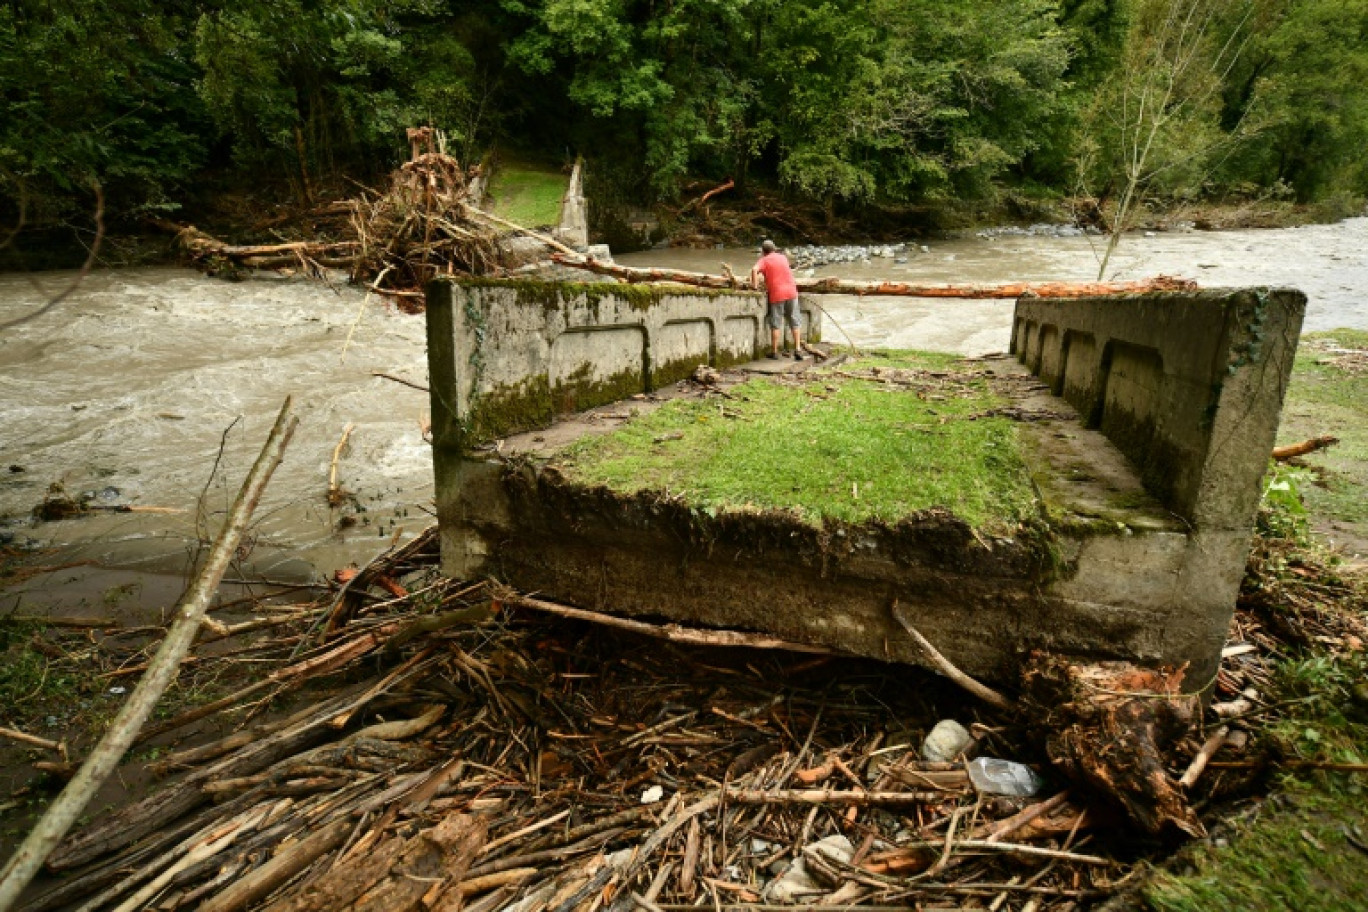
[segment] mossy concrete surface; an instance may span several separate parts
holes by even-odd
[[[524,280],[444,280],[433,281],[428,290],[427,320],[434,440],[439,451],[463,452],[518,432],[546,427],[555,416],[649,391],[688,375],[699,364],[721,366],[751,359],[762,345],[763,297],[753,292],[631,285],[608,282],[558,283]],[[803,308],[809,340],[820,341],[820,316],[814,307]]]
[[[430,288],[428,316],[438,500],[445,572],[464,578],[487,574],[580,606],[724,627],[743,627],[867,656],[916,662],[921,656],[893,612],[895,606],[964,670],[988,677],[1010,677],[1024,649],[1185,666],[1190,690],[1212,682],[1247,554],[1262,469],[1273,440],[1305,300],[1296,291],[1256,289],[1071,301],[1019,300],[1012,342],[1025,367],[1003,357],[955,365],[935,356],[893,353],[745,384],[746,372],[651,415],[619,414],[620,432],[546,457],[518,438],[547,436],[539,417],[616,398],[651,396],[693,364],[718,364],[762,350],[761,299],[750,293],[448,280]],[[497,433],[500,459],[523,455],[507,466],[479,454]],[[528,389],[545,389],[550,406],[527,402]]]
[[[1044,648],[1075,655],[1198,663],[1213,650],[1208,638],[1185,619],[1173,585],[1190,557],[1186,528],[1145,492],[1133,468],[1100,433],[1082,427],[1074,411],[1008,358],[958,362],[939,355],[898,352],[842,361],[828,368],[790,366],[778,376],[728,371],[717,391],[682,386],[668,402],[630,401],[586,416],[578,433],[555,429],[507,438],[500,450],[509,463],[464,459],[460,479],[438,489],[445,571],[454,575],[488,574],[570,603],[617,613],[659,616],[697,624],[751,629],[864,655],[915,663],[921,656],[892,612],[894,605],[961,667],[986,677],[1010,678],[1022,649]],[[1062,478],[1054,459],[1070,467]]]

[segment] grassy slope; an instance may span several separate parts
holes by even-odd
[[[1030,482],[1018,454],[1012,421],[1000,418],[963,419],[1000,403],[981,380],[959,381],[916,375],[917,390],[825,374],[791,386],[759,378],[730,389],[730,400],[676,400],[606,436],[584,440],[567,452],[567,473],[576,480],[626,491],[665,490],[706,511],[733,508],[792,509],[811,519],[827,517],[853,522],[870,519],[895,520],[906,514],[935,507],[947,508],[976,526],[1011,528],[1033,508]],[[844,366],[844,370],[948,370],[954,359],[941,355],[900,353]]]
[[[558,170],[515,163],[500,165],[493,177],[489,193],[495,214],[528,228],[555,227],[559,222],[561,200],[567,188],[568,177]]]
[[[1368,373],[1353,375],[1333,366],[1316,363],[1330,357],[1324,349],[1330,347],[1368,350],[1368,331],[1336,330],[1305,336],[1297,357],[1293,384],[1288,395],[1278,442],[1284,444],[1327,433],[1338,437],[1341,444],[1312,456],[1308,461],[1324,469],[1324,486],[1310,486],[1304,493],[1308,509],[1319,518],[1356,524],[1366,529],[1360,534],[1368,535]]]
[[[1202,844],[1183,854],[1178,873],[1160,873],[1143,896],[1149,908],[1166,912],[1258,912],[1328,910],[1355,912],[1368,908],[1368,855],[1349,840],[1368,845],[1368,777],[1354,774],[1304,773],[1286,776],[1278,786],[1279,797],[1255,817],[1236,826],[1226,845]],[[1306,460],[1325,469],[1326,488],[1306,484],[1302,490],[1312,523],[1319,525],[1332,518],[1362,539],[1368,539],[1368,378],[1316,363],[1326,355],[1315,350],[1314,343],[1332,341],[1338,347],[1368,349],[1368,333],[1342,330],[1308,336],[1297,359],[1278,442],[1285,444],[1327,432],[1340,438],[1341,444]],[[1282,669],[1281,696],[1295,701],[1296,712],[1279,723],[1274,733],[1288,754],[1305,758],[1357,763],[1368,762],[1368,715],[1349,693],[1368,677],[1368,660],[1362,652],[1332,652],[1330,647],[1288,660]]]

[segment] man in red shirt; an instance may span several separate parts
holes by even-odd
[[[752,287],[758,288],[758,278],[763,277],[767,293],[768,304],[767,323],[771,331],[771,359],[778,359],[782,331],[785,321],[790,328],[794,347],[793,355],[796,360],[803,360],[802,349],[800,338],[801,322],[796,284],[787,257],[778,252],[775,244],[767,239],[762,242],[762,255],[751,271],[750,278]]]

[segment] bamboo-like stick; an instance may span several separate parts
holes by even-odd
[[[260,454],[238,494],[226,522],[201,571],[175,612],[175,619],[145,676],[73,779],[52,804],[0,873],[0,912],[11,909],[41,866],[78,818],[94,794],[115,769],[161,697],[176,676],[181,663],[193,643],[211,599],[234,554],[252,514],[299,422],[292,415],[291,399],[287,398]]]
[[[726,630],[704,630],[684,627],[676,624],[658,625],[576,608],[521,595],[505,588],[498,588],[494,594],[496,600],[508,606],[521,607],[631,631],[676,642],[694,645],[780,649],[803,653],[834,654],[833,649],[788,641],[756,634]]]

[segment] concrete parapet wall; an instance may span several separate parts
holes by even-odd
[[[1086,299],[1022,299],[1016,304],[1012,348],[1019,360],[1077,409],[1089,426],[1097,427],[1136,465],[1147,488],[1175,513],[1198,529],[1249,531],[1260,495],[1259,485],[1273,445],[1305,308],[1305,295],[1291,289],[1241,289]]]
[[[427,295],[429,361],[435,447],[461,451],[499,437],[545,426],[558,416],[656,389],[688,376],[701,363],[721,368],[752,359],[768,345],[763,298],[757,293],[601,283],[582,284],[523,281],[451,279],[432,282]],[[805,338],[820,340],[820,318],[815,308],[803,306]]]
[[[556,600],[615,613],[753,630],[893,661],[925,661],[896,616],[905,617],[957,665],[974,675],[1011,680],[1025,651],[1037,648],[1086,659],[1121,659],[1187,668],[1186,688],[1201,690],[1213,681],[1243,571],[1264,469],[1273,443],[1306,301],[1300,291],[1255,289],[1083,300],[1024,299],[1017,304],[1012,346],[1022,362],[1075,408],[1045,393],[1009,361],[990,362],[989,371],[1012,375],[1011,400],[1025,411],[1053,417],[1021,423],[1020,454],[1037,487],[1042,520],[985,537],[945,508],[854,525],[777,510],[700,511],[667,492],[615,493],[570,482],[554,462],[507,457],[541,436],[512,437],[501,454],[475,451],[479,442],[546,423],[555,415],[659,387],[703,362],[722,365],[750,358],[767,344],[759,295],[590,285],[440,281],[429,288],[428,314],[438,511],[444,573],[463,578],[490,576]]]

